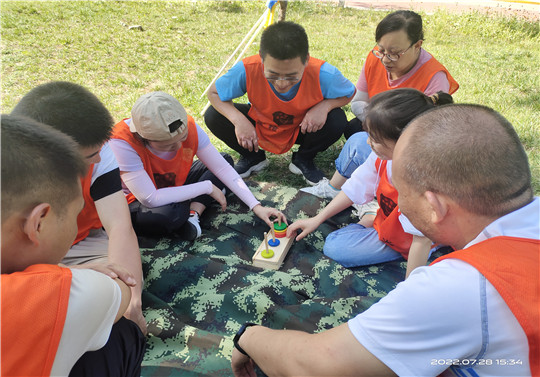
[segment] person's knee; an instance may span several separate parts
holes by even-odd
[[[228,154],[224,152],[221,152],[221,154],[223,157],[227,162],[228,163],[232,166],[234,166],[234,161],[232,157]]]
[[[138,211],[133,218],[133,225],[137,234],[151,236],[163,236],[172,233],[180,228],[187,220],[189,216],[189,201],[184,202],[180,202],[152,208],[145,207],[141,205]]]
[[[217,118],[222,115],[212,106],[210,106],[205,112],[203,118],[204,116],[204,121],[207,127],[211,130],[212,128],[216,123]]]

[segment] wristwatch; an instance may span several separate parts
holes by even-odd
[[[248,322],[243,324],[236,334],[233,339],[234,347],[243,354],[249,357],[249,355],[239,346],[238,342],[243,334],[246,330],[247,328],[252,326],[256,326],[258,324]]]

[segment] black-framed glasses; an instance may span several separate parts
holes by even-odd
[[[375,48],[373,48],[371,52],[372,52],[374,56],[381,60],[386,56],[389,60],[394,62],[398,60],[404,54],[415,44],[413,42],[408,48],[403,51],[399,53],[384,53],[380,51]]]
[[[283,81],[291,83],[293,82],[297,82],[301,80],[301,77],[285,77],[269,76],[265,76],[265,77],[267,80],[272,82]]]

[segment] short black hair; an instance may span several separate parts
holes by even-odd
[[[98,98],[87,89],[77,84],[63,81],[55,81],[37,86],[25,95],[10,114],[26,116],[42,123],[47,124],[73,137],[81,147],[92,147],[100,145],[109,139],[114,122],[110,113]]]
[[[16,211],[25,211],[40,203],[49,203],[58,214],[63,214],[68,205],[81,193],[79,186],[80,178],[87,172],[88,167],[79,151],[79,146],[71,137],[49,126],[37,122],[29,118],[19,116],[3,114],[1,118],[1,190],[2,222]]]
[[[300,25],[289,21],[281,21],[267,27],[262,33],[260,45],[260,54],[263,61],[267,55],[278,60],[287,60],[299,57],[304,65],[307,61],[309,52],[309,47],[308,38],[304,28]]]
[[[527,155],[515,130],[508,120],[491,108],[474,104],[450,104],[426,112],[414,119],[405,131],[409,137],[406,150],[399,159],[404,171],[399,173],[412,189],[421,193],[429,191],[446,195],[468,211],[477,215],[501,217],[529,203],[533,198],[530,168]]]
[[[413,44],[424,38],[422,19],[420,15],[410,10],[401,10],[389,14],[380,21],[376,28],[375,35],[375,41],[379,42],[382,37],[388,33],[403,30],[407,33],[409,41]]]

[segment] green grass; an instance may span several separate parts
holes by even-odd
[[[201,95],[214,76],[264,10],[265,1],[68,1],[35,1],[29,2],[1,1],[2,94],[1,113],[9,113],[19,99],[34,86],[52,80],[65,80],[79,83],[91,90],[103,101],[117,120],[129,116],[132,105],[139,96],[149,91],[162,90],[176,96],[204,128],[204,123],[200,113],[207,101]],[[458,15],[438,11],[433,14],[422,14],[425,25],[425,48],[446,66],[461,86],[454,97],[456,102],[479,103],[496,109],[513,123],[529,155],[536,194],[540,193],[540,77],[539,73],[540,49],[539,24],[518,19],[477,13]],[[310,51],[313,56],[326,60],[340,69],[347,78],[356,83],[367,53],[374,45],[374,29],[387,12],[350,9],[314,2],[297,1],[289,3],[286,19],[300,23],[306,28],[310,39]],[[276,181],[296,187],[306,186],[301,179],[288,172],[290,153],[279,156],[270,156],[270,168],[257,176],[258,180]],[[330,175],[334,172],[333,163],[343,144],[343,139],[315,160]],[[219,150],[231,152],[224,144],[210,134],[212,140]],[[259,46],[254,42],[246,54],[255,54]],[[141,25],[144,31],[128,29],[132,25]],[[348,118],[353,118],[347,105]]]

